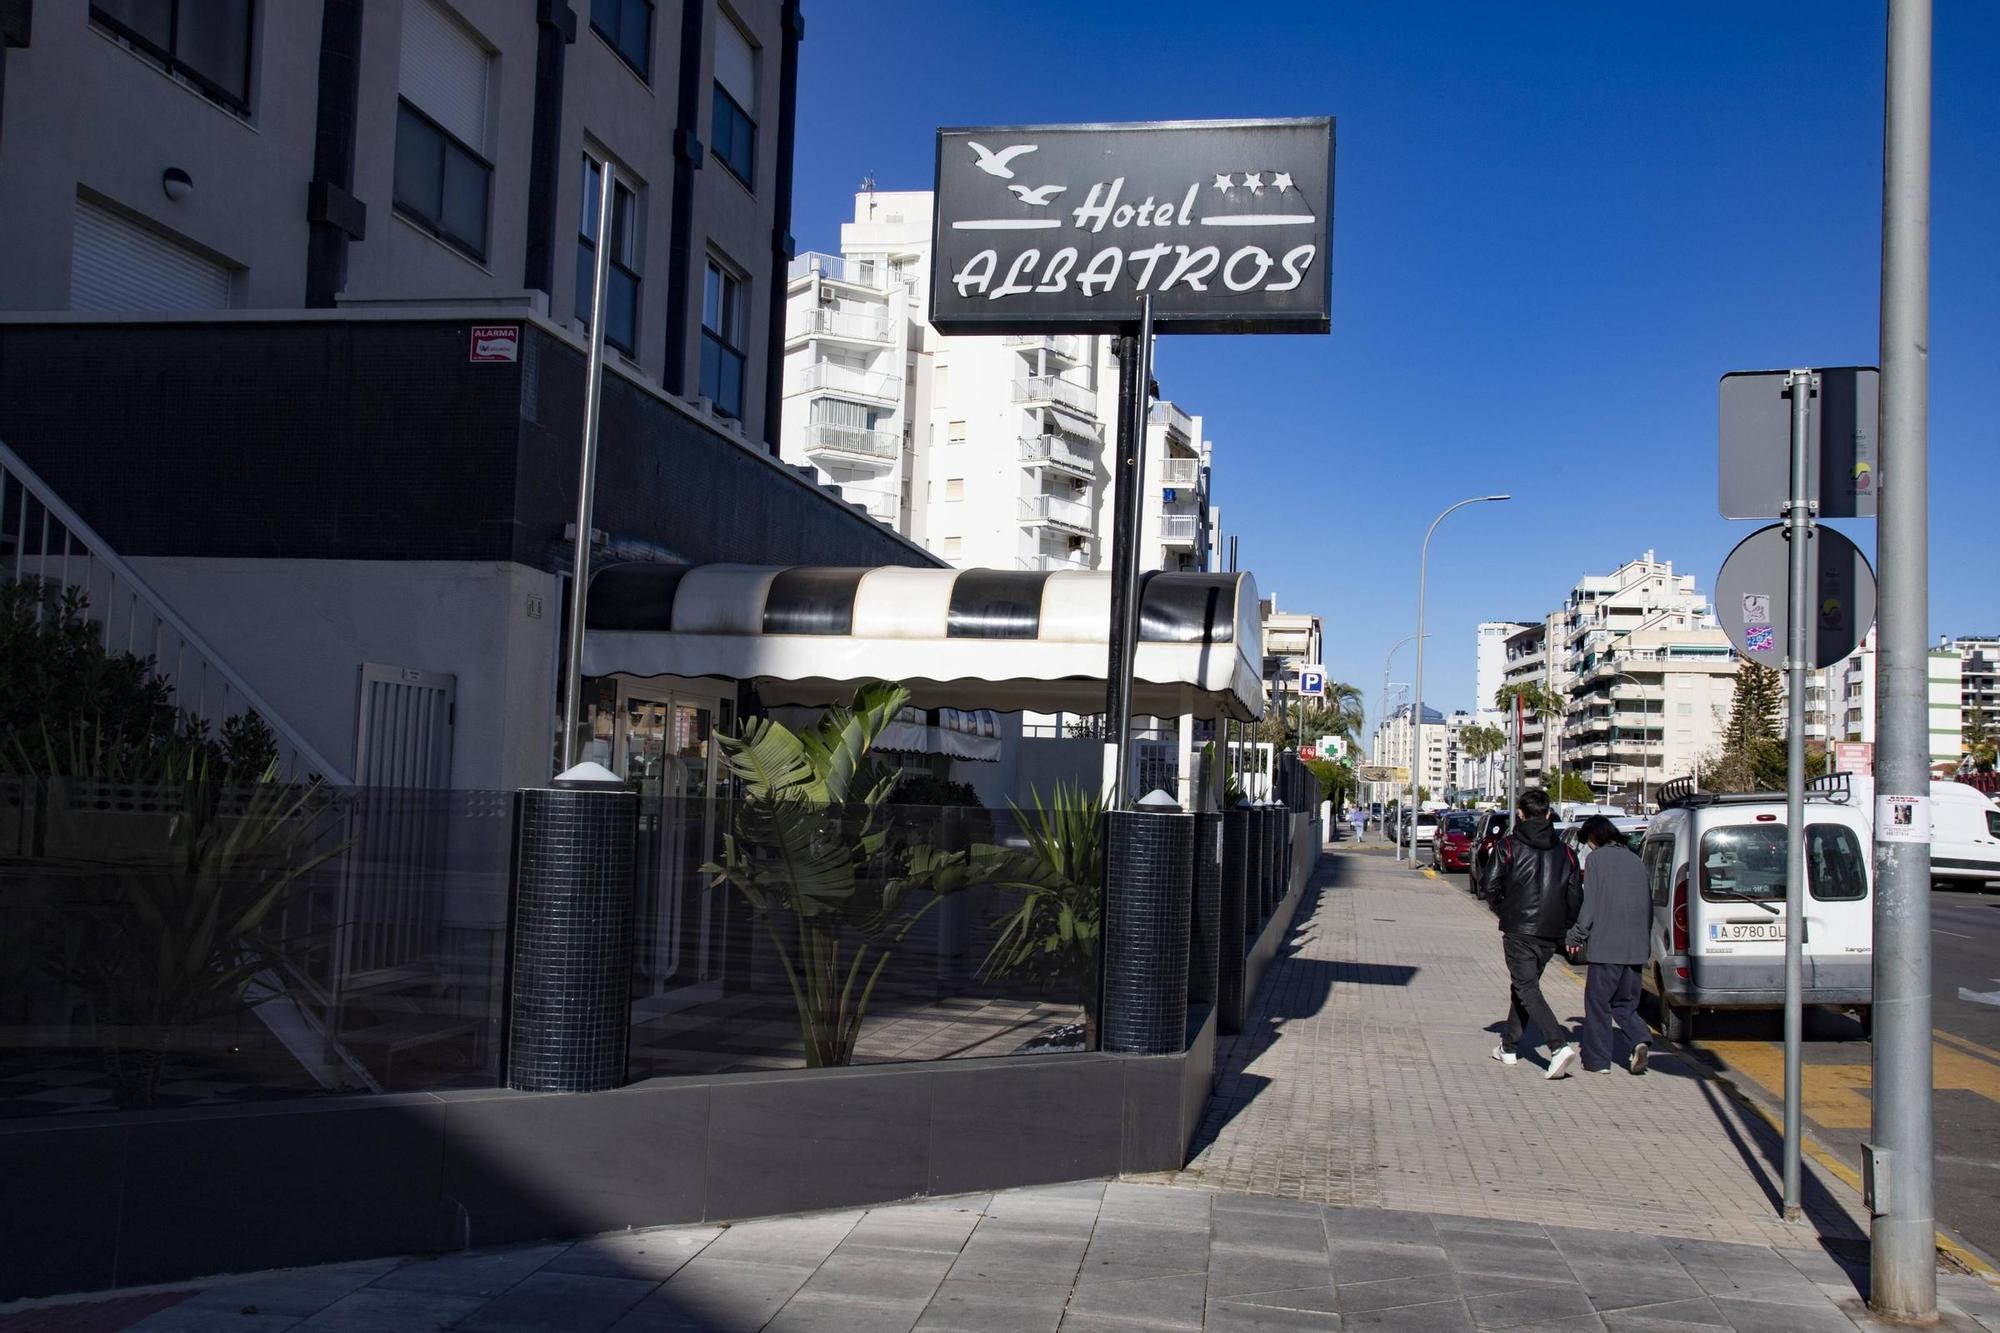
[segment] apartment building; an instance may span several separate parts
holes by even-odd
[[[547,780],[569,573],[596,256],[610,247],[593,559],[770,564],[933,564],[928,555],[780,463],[776,455],[800,14],[792,0],[657,5],[651,0],[248,0],[39,5],[30,31],[9,34],[0,116],[0,473],[6,507],[69,512],[98,573],[116,567],[119,591],[202,641],[201,677],[255,690],[330,779],[502,789]],[[657,720],[679,708],[720,720],[737,704],[735,684],[609,680],[586,684],[613,761],[641,763]],[[378,743],[383,708],[442,720],[412,751]],[[10,569],[54,559],[45,539],[17,524],[0,528]],[[607,218],[596,207],[606,163],[618,183]]]
[[[1518,629],[1504,639],[1504,666],[1502,670],[1502,685],[1531,685],[1547,689],[1549,674],[1547,646],[1548,628],[1546,623],[1532,623]],[[1544,720],[1531,709],[1502,711],[1500,725],[1515,743],[1519,754],[1520,774],[1524,780],[1540,780],[1545,770],[1547,754]]]
[[[1405,704],[1393,710],[1377,727],[1372,738],[1370,763],[1412,768],[1430,800],[1443,800],[1447,789],[1453,787],[1452,741],[1447,731],[1445,715],[1429,705],[1424,705],[1422,721],[1424,755],[1420,765],[1412,765],[1413,731],[1410,705]],[[1370,800],[1408,799],[1407,789],[1400,792],[1384,784],[1372,784],[1381,788]]]
[[[1040,571],[1108,567],[1115,489],[1108,446],[1115,440],[1119,377],[1113,338],[1083,335],[942,337],[927,322],[933,199],[931,192],[864,189],[855,196],[854,219],[842,225],[840,255],[806,254],[792,264],[785,340],[787,421],[782,454],[951,565]],[[1201,418],[1168,401],[1155,401],[1146,420],[1146,503],[1140,507],[1139,561],[1143,569],[1188,570],[1213,568],[1216,517],[1210,503],[1210,449]]]
[[[1299,701],[1297,689],[1302,668],[1323,662],[1323,624],[1320,616],[1308,613],[1280,611],[1274,594],[1261,600],[1259,609],[1263,634],[1262,671],[1267,702],[1278,708],[1296,711]]]
[[[1505,684],[1509,662],[1507,643],[1513,636],[1530,627],[1526,621],[1490,621],[1480,623],[1476,630],[1475,678],[1476,683],[1473,713],[1482,721],[1493,721],[1502,716],[1495,703],[1498,690]]]

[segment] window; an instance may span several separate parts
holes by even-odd
[[[948,422],[947,437],[948,443],[964,443],[967,438],[967,422],[961,420]]]
[[[1986,811],[1985,815],[1989,836],[2000,839],[2000,811]]]
[[[641,287],[638,239],[640,227],[638,194],[620,180],[614,182],[610,261],[607,277],[607,302],[606,343],[631,356],[637,356],[637,321]],[[576,271],[575,310],[578,318],[588,325],[592,318],[602,170],[598,162],[585,154]]]
[[[1682,702],[1677,705],[1677,716],[1688,717],[1692,716],[1693,710],[1693,705],[1689,702]]]
[[[394,173],[394,205],[402,215],[482,263],[486,256],[492,166],[484,156],[491,56],[472,34],[430,0],[406,0],[403,15],[399,108]]]
[[[962,538],[955,536],[942,538],[941,555],[947,558],[955,558],[960,556],[962,551]]]
[[[248,110],[253,0],[93,0],[90,11],[93,20],[218,102],[240,111]]]
[[[1753,824],[1711,828],[1701,839],[1701,889],[1705,901],[1747,898],[1758,900],[1783,898],[1786,888],[1787,830],[1782,823]],[[1867,896],[1866,865],[1853,830],[1838,824],[1809,824],[1806,837],[1807,880],[1813,898],[1823,901],[1852,901]]]
[[[947,502],[963,501],[965,485],[963,478],[952,478],[947,480],[946,485],[945,498]]]
[[[745,358],[742,348],[747,340],[746,281],[712,257],[707,264],[703,309],[703,330],[699,390],[723,416],[740,419],[743,414]]]
[[[650,56],[654,5],[653,0],[591,0],[591,27],[630,66],[643,78],[650,77]]]
[[[713,155],[745,186],[754,185],[754,155],[755,123],[748,109],[757,106],[756,53],[740,28],[724,14],[717,24],[715,45],[712,140]]]

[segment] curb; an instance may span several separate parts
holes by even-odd
[[[1728,1074],[1715,1070],[1689,1052],[1663,1038],[1656,1038],[1656,1045],[1672,1051],[1703,1080],[1718,1085],[1735,1102],[1753,1112],[1782,1137],[1783,1131],[1782,1114],[1748,1093]],[[1964,1241],[1940,1229],[1935,1232],[1935,1249],[1954,1265],[1996,1287],[2000,1287],[2000,1266]],[[1815,1137],[1809,1129],[1802,1133],[1801,1153],[1858,1194],[1865,1194],[1861,1174]]]

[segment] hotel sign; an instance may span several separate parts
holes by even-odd
[[[1326,332],[1330,326],[1330,237],[1333,132],[1331,118],[942,129],[937,137],[937,183],[930,322],[946,335],[1110,331],[1136,322],[1141,295],[1152,294],[1154,325],[1159,332]]]

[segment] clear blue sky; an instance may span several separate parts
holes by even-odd
[[[1329,673],[1362,686],[1373,718],[1387,648],[1414,628],[1418,545],[1435,512],[1466,495],[1512,490],[1514,502],[1461,510],[1432,543],[1425,694],[1436,707],[1472,706],[1475,623],[1551,611],[1574,580],[1652,549],[1711,591],[1720,561],[1755,525],[1716,516],[1716,379],[1729,369],[1876,363],[1884,7],[1880,0],[1634,5],[1588,0],[1175,5],[822,0],[807,5],[793,231],[801,248],[833,250],[864,174],[886,189],[930,188],[936,125],[1333,114],[1337,133],[1331,335],[1163,338],[1157,364],[1163,394],[1206,416],[1225,528],[1242,536],[1242,562],[1286,607],[1325,615]],[[1993,594],[2000,483],[2000,3],[1938,0],[1936,43],[1931,350],[1932,633],[2000,632],[2000,598]],[[1843,525],[1873,555],[1873,522]],[[1393,676],[1407,683],[1413,664],[1405,647]]]

